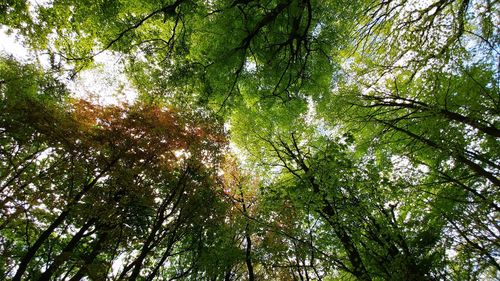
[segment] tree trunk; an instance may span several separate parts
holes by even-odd
[[[37,281],[49,281],[54,273],[59,267],[59,266],[63,264],[67,256],[71,254],[78,243],[83,237],[85,233],[96,221],[96,219],[91,219],[76,233],[60,254],[55,258],[53,263],[50,266],[40,277]]]
[[[115,159],[97,176],[89,183],[85,185],[79,193],[75,195],[71,202],[67,204],[66,208],[49,226],[38,238],[36,242],[31,246],[23,257],[16,273],[12,280],[13,281],[21,281],[22,276],[25,272],[29,263],[33,258],[39,249],[52,233],[66,218],[72,209],[79,201],[97,182],[114,164],[119,159]]]
[[[86,274],[87,269],[88,271],[88,266],[92,264],[95,259],[100,253],[103,247],[104,242],[107,238],[107,233],[104,233],[95,243],[91,253],[84,259],[84,264],[78,271],[69,281],[78,281],[82,279]]]

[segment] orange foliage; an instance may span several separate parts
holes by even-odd
[[[205,158],[199,153],[202,151],[213,150],[208,153],[216,153],[215,149],[225,146],[226,138],[222,130],[212,122],[207,122],[202,118],[187,120],[172,109],[163,108],[153,105],[137,105],[121,107],[117,106],[105,106],[96,105],[84,100],[75,100],[72,104],[71,118],[76,122],[78,129],[77,135],[73,137],[73,142],[81,142],[80,149],[100,148],[115,153],[134,161],[154,163],[165,165],[175,165],[178,161],[174,151],[186,151],[193,157]]]

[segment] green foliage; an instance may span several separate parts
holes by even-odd
[[[500,174],[499,32],[495,25],[500,4],[490,0],[287,1],[218,0],[78,1],[56,0],[41,5],[31,1],[8,1],[0,5],[0,23],[11,33],[18,34],[27,48],[47,55],[51,64],[46,69],[9,58],[0,58],[0,273],[3,279],[24,280],[272,280],[481,280],[498,278],[498,223]],[[111,53],[121,57],[127,77],[140,95],[132,105],[105,106],[78,99],[66,89],[62,78],[54,78],[68,68],[70,78],[94,66],[94,58]]]

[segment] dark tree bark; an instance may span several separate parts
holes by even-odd
[[[35,243],[31,246],[21,260],[17,271],[15,275],[12,280],[15,281],[21,281],[22,277],[26,270],[30,261],[32,260],[36,253],[39,249],[45,242],[50,236],[56,228],[60,226],[64,221],[73,208],[79,201],[97,182],[106,172],[110,170],[112,166],[116,163],[117,159],[109,164],[103,171],[90,182],[84,186],[82,190],[77,194],[73,198],[70,203],[66,206],[65,210],[56,218],[38,238]]]
[[[59,266],[63,264],[68,255],[70,255],[78,244],[80,240],[84,237],[85,232],[96,222],[96,219],[91,219],[83,226],[80,229],[72,238],[68,244],[67,244],[63,250],[54,260],[54,261],[44,273],[40,276],[39,281],[47,281],[51,280],[52,276],[59,267]]]
[[[71,281],[78,281],[80,280],[87,274],[88,266],[92,264],[97,256],[99,255],[103,247],[103,244],[106,242],[108,235],[105,231],[96,242],[95,240],[95,242],[91,253],[84,258],[84,263],[83,265],[78,271],[70,280]]]

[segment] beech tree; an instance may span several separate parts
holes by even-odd
[[[9,77],[6,83],[2,119],[3,137],[2,154],[6,156],[2,163],[2,205],[6,220],[2,223],[5,274],[13,276],[13,281],[28,278],[48,280],[55,274],[77,280],[87,275],[92,278],[106,278],[113,259],[120,254],[140,249],[137,257],[129,255],[120,276],[135,280],[139,275],[146,259],[155,265],[149,274],[154,276],[168,257],[176,254],[179,245],[189,238],[193,248],[200,237],[192,233],[194,224],[203,230],[207,220],[217,219],[216,204],[223,204],[216,198],[213,184],[219,156],[217,150],[224,145],[224,133],[214,124],[196,124],[194,119],[187,121],[172,109],[151,105],[137,105],[127,108],[96,106],[85,101],[63,98],[59,104],[47,92],[40,96],[37,92],[43,85],[35,85],[31,79],[37,79],[33,77]],[[33,84],[33,89],[16,88],[17,79],[26,79]],[[6,62],[12,67],[17,67],[11,62]]]
[[[482,280],[498,278],[500,272],[498,222],[500,180],[499,2],[487,0],[407,0],[367,1],[270,0],[68,1],[39,2],[15,0],[0,4],[1,29],[16,36],[35,58],[30,64],[3,55],[0,61],[0,213],[0,271],[4,279],[23,280],[355,280]],[[102,105],[78,97],[67,88],[68,81],[96,68],[100,57],[117,57],[138,97],[132,104]]]

